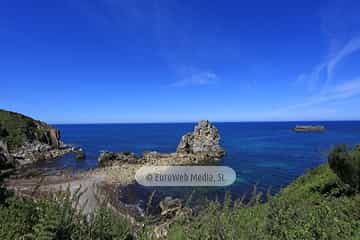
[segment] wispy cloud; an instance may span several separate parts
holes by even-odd
[[[327,71],[328,77],[330,81],[332,80],[332,76],[337,65],[345,58],[358,51],[359,49],[360,51],[360,37],[358,37],[350,40],[335,56],[336,57],[331,58],[327,65]]]
[[[172,87],[179,87],[194,86],[198,86],[211,85],[216,83],[219,79],[218,75],[213,72],[214,71],[204,70],[196,70],[192,68],[185,68],[187,69],[183,69],[179,75],[180,75],[180,80],[174,82],[169,85]]]
[[[360,5],[358,1],[348,0],[330,0],[326,4],[320,12],[321,22],[321,28],[325,37],[327,37],[328,43],[328,52],[324,60],[315,66],[310,72],[301,74],[298,77],[296,83],[300,84],[312,94],[330,90],[329,89],[334,88],[337,79],[342,81],[337,74],[337,70],[341,62],[360,50],[360,20],[358,17],[358,13],[360,9]],[[354,76],[351,80],[358,76]]]
[[[330,57],[324,62],[319,64],[309,73],[304,73],[299,75],[296,82],[305,84],[309,91],[326,91],[327,88],[331,88],[331,85],[333,81],[335,71],[339,63],[347,57],[360,50],[360,37],[355,37],[347,42],[337,53]]]
[[[324,69],[325,71],[327,64],[326,62],[319,64],[313,68],[313,70],[309,73],[303,73],[298,76],[295,82],[297,86],[298,85],[305,86],[306,90],[310,92],[318,91],[319,87],[319,85],[323,84],[324,79],[326,79],[325,73]]]
[[[181,12],[187,16],[189,6],[181,4],[181,1],[161,1],[156,4],[156,17],[154,22],[155,26],[155,32],[156,39],[159,45],[159,54],[164,60],[176,76],[175,81],[169,83],[167,86],[174,87],[181,87],[198,86],[213,85],[217,83],[219,79],[219,77],[217,73],[203,65],[199,67],[198,63],[203,61],[201,47],[204,41],[199,41],[199,36],[204,38],[198,29],[195,30],[193,22],[185,21],[178,17],[179,12]],[[216,23],[213,27],[214,35],[221,29]],[[208,42],[209,38],[203,39]]]
[[[354,98],[360,95],[360,77],[354,79],[343,82],[326,89],[326,90],[303,99],[301,102],[295,103],[291,105],[283,106],[263,113],[265,118],[271,117],[271,119],[276,120],[276,119],[281,120],[287,119],[296,120],[314,120],[314,118],[320,119],[327,118],[340,119],[345,116],[338,116],[338,111],[337,104],[342,104],[344,100]]]
[[[312,106],[317,105],[328,102],[336,101],[346,99],[360,95],[360,76],[359,78],[353,79],[337,85],[335,85],[319,93],[309,97],[303,100],[301,103],[288,106],[284,108],[278,109],[280,111],[289,110]]]
[[[360,95],[360,72],[356,73],[353,77],[346,76],[346,79],[341,78],[337,71],[345,60],[352,57],[356,53],[360,51],[360,20],[356,16],[360,5],[353,2],[344,0],[345,1],[335,1],[328,5],[323,14],[322,18],[322,27],[324,34],[328,37],[329,49],[325,60],[316,65],[310,72],[301,74],[297,78],[296,83],[297,87],[301,86],[307,90],[307,94],[300,103],[284,107],[278,110],[280,111],[303,109],[318,106],[324,106],[324,103],[334,103]]]

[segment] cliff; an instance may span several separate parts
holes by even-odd
[[[51,159],[63,154],[68,150],[63,149],[62,143],[60,140],[60,134],[59,130],[45,123],[17,113],[4,110],[0,110],[0,153],[2,162],[11,162],[16,165],[20,165],[46,159]]]
[[[45,123],[31,118],[18,113],[2,110],[0,110],[0,139],[7,143],[9,151],[13,151],[22,146],[25,142],[31,143],[37,141],[41,143],[47,144],[51,146],[56,148],[60,146],[60,134],[58,129],[54,128],[49,125]]]

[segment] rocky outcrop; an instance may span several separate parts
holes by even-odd
[[[13,166],[13,159],[9,153],[8,151],[7,144],[4,142],[0,140],[0,170],[3,169],[9,168]]]
[[[220,145],[220,136],[217,129],[207,120],[203,120],[198,123],[193,132],[194,133],[189,133],[183,136],[177,148],[177,153],[182,154],[192,154],[199,157],[203,160],[218,160],[222,158],[225,154],[225,152]]]
[[[26,164],[30,164],[38,161],[54,159],[59,157],[67,153],[72,152],[72,148],[55,148],[50,145],[42,143],[41,143],[37,141],[30,143],[26,143],[24,144],[15,151],[11,153],[11,155],[15,162],[17,166],[21,166]]]
[[[217,129],[207,120],[203,120],[198,123],[192,133],[187,133],[182,137],[175,153],[160,153],[156,151],[152,151],[144,152],[142,157],[137,158],[135,154],[122,152],[117,153],[109,152],[102,152],[98,159],[99,166],[109,166],[120,165],[126,163],[158,165],[175,165],[198,164],[220,160],[225,155],[225,151],[220,145],[220,136]]]
[[[106,166],[113,166],[120,165],[126,163],[136,163],[138,162],[138,158],[137,157],[134,153],[124,152],[115,153],[113,152],[103,151],[98,158],[98,162],[99,166],[103,167]]]
[[[62,144],[60,140],[60,132],[59,130],[54,128],[50,128],[48,132],[48,135],[49,139],[48,144],[55,148],[59,148]]]

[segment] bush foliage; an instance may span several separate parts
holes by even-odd
[[[356,191],[360,190],[360,148],[350,149],[344,145],[338,145],[331,151],[328,157],[329,165],[334,172],[344,183],[349,185]]]
[[[110,210],[106,208],[100,208],[94,212],[87,216],[82,213],[81,208],[78,207],[80,192],[71,195],[69,190],[49,197],[35,201],[27,198],[13,197],[8,198],[0,207],[0,239],[5,240],[21,239],[48,240],[60,240],[64,239],[78,240],[82,239],[97,240],[110,240],[112,239],[125,240],[131,237],[128,224],[123,218],[116,215]]]

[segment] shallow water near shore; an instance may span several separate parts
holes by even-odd
[[[231,167],[236,171],[237,179],[232,186],[218,190],[204,189],[204,194],[212,198],[217,197],[226,191],[230,191],[235,198],[252,192],[255,184],[260,192],[270,189],[274,194],[297,177],[303,174],[307,169],[315,167],[326,161],[327,154],[331,147],[340,143],[353,145],[360,142],[360,122],[345,121],[343,122],[274,122],[232,123],[213,123],[219,130],[222,140],[222,145],[228,153],[219,164]],[[76,160],[72,153],[56,160],[40,163],[41,167],[54,168],[71,168],[79,170],[91,169],[97,166],[97,158],[101,150],[118,151],[130,151],[140,155],[145,151],[174,152],[183,134],[193,131],[195,123],[176,123],[172,124],[93,124],[55,125],[60,129],[63,142],[84,148],[86,155],[86,160]],[[300,124],[325,125],[326,132],[315,132],[297,133],[293,131],[293,127]],[[134,186],[132,191],[138,201],[147,202],[147,198],[152,189],[144,191],[143,187]],[[176,195],[185,191],[180,188],[173,191],[164,189],[156,190],[164,195]],[[201,192],[197,187],[196,191]]]
[[[159,216],[161,211],[159,205],[161,200],[168,196],[181,199],[183,206],[191,208],[195,214],[196,213],[205,206],[207,201],[212,200],[223,202],[226,192],[226,188],[216,187],[152,187],[145,187],[135,182],[134,183],[124,186],[119,187],[117,192],[118,200],[124,205],[133,209],[133,215],[140,217],[146,214],[146,215]]]

